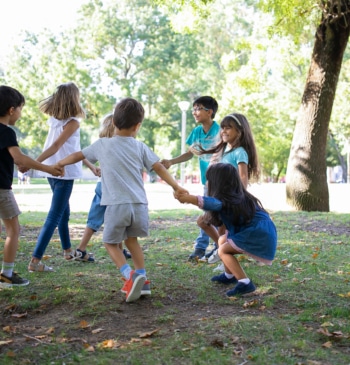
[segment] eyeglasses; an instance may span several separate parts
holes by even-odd
[[[196,107],[192,109],[192,113],[199,112],[197,111],[203,110],[207,111],[210,109],[203,107]]]

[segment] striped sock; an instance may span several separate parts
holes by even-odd
[[[7,263],[3,261],[2,264],[2,268],[1,273],[5,275],[7,277],[11,278],[13,273],[14,266],[14,262],[12,263]]]

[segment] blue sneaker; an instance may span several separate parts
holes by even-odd
[[[234,277],[233,277],[230,279],[227,278],[225,274],[226,273],[222,273],[222,274],[215,276],[211,278],[211,281],[220,283],[228,285],[229,284],[235,284],[237,283],[237,279]]]
[[[256,288],[253,282],[251,281],[247,284],[246,284],[239,282],[238,283],[233,289],[226,292],[226,295],[229,297],[242,295],[250,293],[255,291],[256,289]]]

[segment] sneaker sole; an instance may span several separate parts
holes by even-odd
[[[141,296],[150,295],[151,295],[151,290],[141,290]],[[126,291],[122,289],[121,288],[121,292],[125,294],[126,294]]]
[[[253,290],[248,292],[242,293],[244,294],[238,293],[234,295],[227,295],[227,294],[225,295],[229,298],[240,297],[245,297],[254,296],[258,293],[256,293],[256,289]]]
[[[10,288],[18,286],[25,286],[29,285],[29,280],[27,283],[17,284],[4,283],[0,283],[0,288]]]
[[[127,298],[126,297],[126,302],[131,302],[136,300],[140,298],[141,294],[142,288],[146,280],[145,276],[139,275],[134,282],[132,289],[129,294]]]
[[[151,291],[149,290],[141,290],[141,296],[151,295]]]

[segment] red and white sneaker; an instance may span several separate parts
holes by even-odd
[[[141,290],[141,296],[147,295],[151,295],[150,282],[150,280],[145,280],[144,284]],[[126,294],[127,292],[126,286],[127,281],[126,279],[122,277],[122,279],[124,282],[124,284],[121,290],[122,293]]]
[[[131,271],[129,280],[126,280],[121,291],[125,293],[126,295],[126,302],[131,302],[136,300],[140,298],[141,294],[141,291],[144,285],[146,280],[145,276],[138,273],[137,274],[134,270],[132,271]]]

